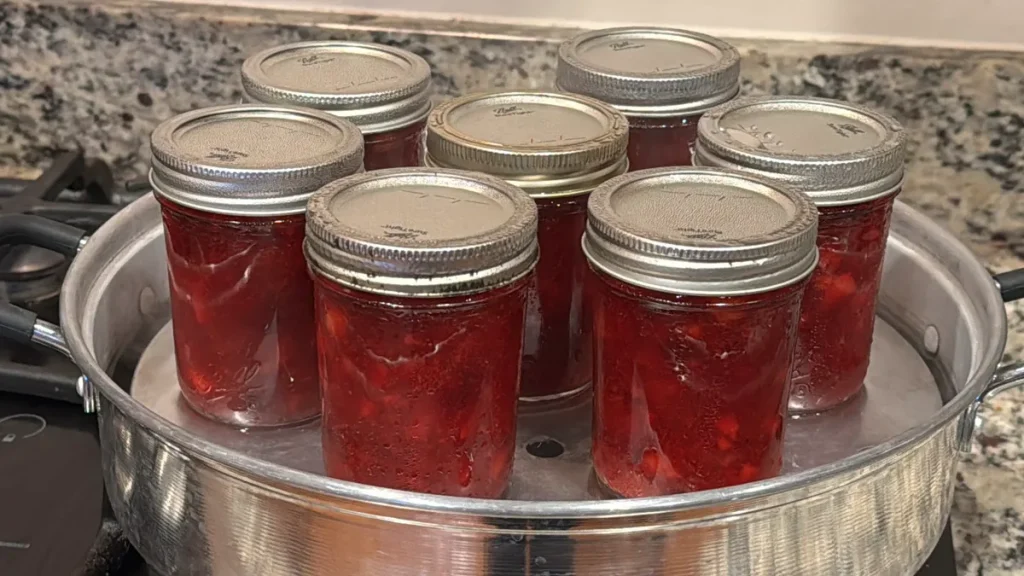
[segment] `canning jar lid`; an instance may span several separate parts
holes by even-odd
[[[899,192],[903,180],[906,149],[906,135],[898,121],[886,115],[849,103],[815,98],[782,96],[739,99],[708,112],[698,122],[698,138],[695,148],[695,164],[740,169],[787,185],[810,196],[817,206],[836,206],[860,203]]]
[[[339,284],[372,293],[416,297],[441,297],[482,292],[514,282],[529,272],[538,260],[536,204],[519,189],[499,179],[479,173],[429,168],[397,168],[358,174],[327,185],[310,199],[304,248],[311,270]]]
[[[787,286],[809,276],[817,263],[817,210],[804,195],[750,175],[722,169],[685,167],[642,170],[615,178],[595,189],[588,202],[588,221],[582,247],[592,266],[626,283],[668,293],[707,296],[727,296],[765,292]]]
[[[563,43],[559,48],[556,82],[559,89],[593,97],[613,105],[628,116],[661,117],[699,113],[735,97],[739,90],[740,57],[735,48],[720,39],[689,31],[655,27],[626,27],[597,30],[581,34]]]
[[[424,59],[408,51],[380,44],[332,40],[295,43],[264,50],[246,59],[241,72],[243,90],[250,101],[299,106],[328,111],[353,122],[366,134],[395,130],[423,120],[431,110],[430,89],[430,67]]]
[[[176,116],[160,124],[151,135],[152,159],[150,181],[156,194],[174,203],[206,212],[243,216],[271,216],[303,213],[310,194],[325,184],[360,170],[362,166],[363,140],[358,128],[347,121],[319,111],[288,107],[256,104],[239,104],[195,110]]]
[[[628,120],[612,107],[590,98],[571,94],[534,91],[516,91],[475,94],[459,98],[438,106],[429,116],[426,139],[427,165],[478,171],[499,177],[521,188],[533,197],[566,196],[589,192],[602,182],[627,170]]]

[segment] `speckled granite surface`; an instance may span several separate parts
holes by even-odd
[[[144,175],[148,156],[145,136],[163,118],[196,107],[239,100],[237,69],[246,54],[274,44],[317,38],[349,38],[394,43],[426,57],[432,64],[440,97],[486,88],[550,86],[557,40],[572,31],[388,20],[375,18],[233,11],[222,14],[205,9],[122,5],[92,8],[65,2],[53,5],[0,1],[0,172],[11,173],[40,166],[54,149],[76,145],[111,162],[122,179]],[[901,119],[913,136],[909,175],[903,198],[958,234],[996,272],[1024,265],[1024,54],[993,54],[809,44],[735,41],[744,55],[744,91],[810,95],[846,99],[879,107]],[[1024,393],[1009,393],[993,401],[974,452],[964,458],[955,502],[954,525],[962,574],[982,576],[1024,573]],[[1010,336],[1007,358],[1024,359],[1024,304],[1009,306]]]

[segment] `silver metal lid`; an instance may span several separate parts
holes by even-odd
[[[698,123],[698,139],[695,149],[695,164],[740,169],[787,185],[809,195],[818,207],[859,203],[898,192],[903,180],[906,140],[902,126],[893,118],[865,108],[844,102],[802,97],[760,97],[736,100],[706,113]]]
[[[629,116],[648,116],[653,117],[683,115],[701,112],[735,97],[739,90],[740,57],[735,48],[720,39],[690,31],[652,27],[628,27],[597,30],[581,34],[563,43],[559,48],[556,84],[561,90],[590,96],[612,104]]]
[[[663,292],[694,295],[723,296],[764,292],[790,285],[810,275],[817,262],[816,236],[818,211],[804,195],[742,173],[720,169],[687,167],[644,170],[620,176],[597,188],[589,198],[587,227],[583,242],[584,251],[593,266],[627,283]]]
[[[475,94],[459,98],[438,106],[429,117],[426,140],[428,165],[477,171],[497,176],[521,188],[534,197],[563,196],[589,192],[602,182],[627,170],[628,122],[624,116],[609,106],[591,98],[569,94],[527,91]]]
[[[397,168],[355,175],[327,185],[310,199],[307,217],[306,258],[313,270],[339,284],[374,293],[419,297],[440,297],[481,292],[513,282],[528,273],[538,260],[536,204],[519,189],[495,177],[463,171],[422,168]]]
[[[265,50],[250,57],[243,63],[241,75],[243,88],[247,98],[252,101],[300,106],[328,111],[353,122],[367,135],[397,129],[423,120],[430,111],[430,67],[424,59],[410,52],[385,45],[344,41],[315,41],[290,44]]]
[[[180,205],[208,212],[245,216],[266,216],[302,213],[311,194],[327,183],[361,170],[363,154],[363,140],[358,128],[348,121],[318,111],[287,107],[255,104],[239,104],[201,109],[178,115],[160,124],[151,135],[153,159],[150,180],[156,194]]]

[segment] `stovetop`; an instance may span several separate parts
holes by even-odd
[[[74,385],[79,373],[71,363],[55,353],[0,343],[0,575],[25,576],[156,576],[122,535],[104,495],[99,442],[94,417],[83,413]],[[109,168],[101,162],[86,160],[78,151],[57,155],[50,167],[35,181],[0,179],[0,213],[30,213],[54,218],[80,227],[95,229],[121,206],[146,191],[144,183],[116,187]],[[33,308],[41,317],[55,322],[60,280],[67,265],[60,256],[37,249],[0,247],[0,300],[11,300]],[[956,576],[952,531],[948,525],[938,545],[918,576]]]

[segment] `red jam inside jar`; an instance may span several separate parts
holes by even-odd
[[[170,284],[170,296],[177,367],[183,396],[193,409],[211,419],[244,426],[273,426],[309,420],[320,413],[320,397],[317,378],[312,289],[302,252],[305,222],[303,215],[260,218],[216,215],[185,208],[159,197],[162,206]]]
[[[787,397],[800,301],[805,282],[757,295],[726,297],[699,297],[668,294],[625,284],[597,270],[591,275],[595,352],[595,392],[593,446],[594,467],[602,484],[618,496],[643,497],[721,488],[773,477],[781,471]]]
[[[819,208],[819,229],[818,234],[819,262],[804,296],[799,326],[799,337],[790,406],[791,410],[801,412],[821,411],[834,407],[854,397],[863,387],[869,364],[876,308],[894,194],[868,202],[844,206]]]
[[[697,136],[697,125],[698,115],[691,116],[663,118],[651,117],[629,117],[630,130],[628,150],[629,166],[630,171],[634,171],[652,168],[676,166],[689,166],[692,162],[692,152]]]
[[[364,162],[366,171],[390,168],[422,166],[423,162],[423,135],[426,124],[426,119],[407,126],[389,131],[364,135],[365,154]]]
[[[541,254],[533,280],[529,288],[521,395],[524,399],[535,400],[566,396],[579,391],[590,383],[592,374],[591,339],[588,323],[584,322],[584,308],[583,289],[587,266],[579,241],[585,229],[587,194],[563,198],[536,198],[539,216],[538,238]]]
[[[587,262],[579,244],[586,226],[586,207],[590,192],[602,183],[625,172],[629,125],[626,117],[612,107],[594,99],[562,92],[512,91],[469,95],[441,104],[429,116],[427,132],[427,165],[485,172],[520,187],[535,200],[539,216],[538,238],[540,258],[528,295],[521,398],[524,402],[546,403],[581,393],[590,385],[592,371],[591,340],[585,317],[583,290]]]
[[[362,483],[426,493],[497,499],[505,492],[511,472],[514,452],[522,332],[527,280],[478,295],[439,299],[383,297],[348,289],[316,276],[316,307],[324,403],[323,445],[326,469],[329,476]]]
[[[605,183],[591,194],[583,246],[590,267],[586,288],[593,330],[594,406],[592,440],[593,465],[599,485],[617,497],[647,497],[715,489],[770,478],[780,473],[801,299],[816,262],[816,209],[807,197],[755,177],[726,170],[689,167],[655,169],[631,173]]]
[[[507,488],[513,466],[527,293],[537,259],[537,209],[524,192],[498,179],[463,171],[408,168],[373,172],[347,178],[323,188],[309,202],[305,254],[314,279],[320,385],[323,397],[323,447],[326,472],[332,477],[366,484],[426,493],[483,498],[500,498]]]

